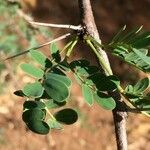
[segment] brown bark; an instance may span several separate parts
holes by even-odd
[[[113,111],[113,116],[115,128],[116,139],[117,143],[117,149],[120,150],[127,150],[127,143],[126,126],[126,117],[127,115],[125,111],[125,107],[124,103],[123,103],[119,93],[117,92],[113,93],[110,93],[114,98],[117,104],[116,108]],[[85,28],[86,32],[92,36],[98,41],[101,43],[101,42],[97,28],[95,22],[91,6],[91,4],[90,0],[78,0],[79,5],[80,17],[80,22]],[[110,67],[109,60],[106,53],[103,50],[99,48],[99,52],[103,57],[108,66]]]

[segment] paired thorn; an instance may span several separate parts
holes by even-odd
[[[63,28],[75,30],[81,30],[84,28],[80,25],[77,26],[73,25],[61,24],[57,24],[43,23],[39,22],[29,21],[30,24],[35,25],[48,27],[61,28]]]

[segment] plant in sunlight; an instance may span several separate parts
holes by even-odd
[[[107,51],[113,55],[117,56],[122,59],[126,62],[133,65],[141,70],[145,72],[150,72],[149,56],[147,56],[149,44],[148,41],[150,36],[149,32],[140,32],[141,28],[136,29],[131,31],[124,35],[123,33],[125,29],[123,28],[113,39],[110,43],[103,45],[98,43],[93,37],[86,34],[82,35],[84,39],[81,39],[78,33],[73,33],[70,38],[70,40],[66,46],[61,50],[57,47],[55,43],[52,43],[50,47],[50,54],[53,58],[46,57],[43,53],[36,50],[30,50],[29,53],[31,57],[41,66],[37,68],[33,65],[29,63],[21,64],[21,69],[28,74],[35,78],[35,83],[27,83],[23,88],[23,89],[15,92],[16,95],[25,97],[24,108],[22,117],[27,126],[34,132],[42,134],[47,134],[49,130],[54,128],[59,129],[63,128],[61,124],[71,124],[77,121],[77,114],[75,110],[68,108],[62,109],[59,111],[52,114],[50,110],[56,108],[65,106],[65,105],[69,100],[70,91],[71,87],[71,80],[67,76],[68,72],[72,72],[75,78],[81,87],[81,88],[85,102],[90,106],[95,102],[103,108],[108,110],[112,110],[116,107],[116,103],[113,97],[107,94],[116,90],[120,92],[126,99],[136,110],[141,112],[149,116],[150,114],[149,105],[150,107],[150,93],[145,92],[150,86],[150,78],[145,78],[139,81],[134,85],[129,85],[124,89],[122,88],[119,80],[117,76],[111,74],[105,62],[102,58],[97,52],[96,47],[103,47]],[[89,61],[85,59],[74,60],[70,61],[68,60],[75,47],[80,39],[92,49],[98,59],[100,64],[107,70],[108,76],[101,72],[98,66],[90,65]],[[65,56],[61,56],[61,52],[65,52]],[[130,110],[128,104],[126,109]]]
[[[35,81],[31,83],[27,83],[22,89],[15,92],[16,95],[24,97],[25,101],[23,105],[23,110],[22,119],[30,130],[39,134],[47,134],[52,129],[62,129],[64,124],[69,125],[75,123],[78,118],[77,112],[71,108],[55,109],[66,105],[70,98],[71,84],[72,82],[67,73],[72,73],[79,85],[80,85],[85,102],[91,107],[95,102],[101,107],[107,110],[112,110],[116,116],[121,112],[120,116],[125,112],[140,112],[150,117],[150,94],[148,89],[150,88],[150,79],[148,77],[138,81],[135,85],[128,85],[124,90],[119,79],[120,78],[113,74],[104,54],[109,53],[119,58],[130,65],[144,72],[149,73],[150,71],[150,59],[149,55],[150,39],[150,31],[142,31],[142,27],[134,29],[128,33],[125,26],[114,36],[110,42],[106,44],[102,44],[100,40],[89,32],[92,30],[88,28],[88,24],[86,24],[86,19],[80,18],[84,20],[79,26],[69,25],[62,25],[42,23],[29,21],[30,24],[35,25],[51,27],[66,28],[74,31],[65,34],[57,38],[43,44],[33,47],[15,55],[9,57],[4,60],[15,58],[28,52],[35,62],[36,61],[41,67],[37,67],[30,63],[24,63],[20,66],[23,71],[29,75],[35,78]],[[98,65],[91,65],[90,61],[85,59],[69,59],[79,41],[90,47],[98,61]],[[50,57],[45,56],[42,52],[36,50],[46,45],[50,45]],[[69,41],[61,51],[55,43],[65,38],[69,38]],[[79,0],[79,7],[82,9],[81,14],[86,15],[83,10],[86,5],[90,5],[90,0],[85,0],[85,4],[82,0]],[[126,141],[125,144],[119,145],[118,143],[118,148],[126,150]],[[119,119],[116,117],[114,121],[120,123],[123,118]],[[118,100],[118,94],[123,101]],[[122,140],[121,136],[116,140]],[[93,33],[97,32],[93,28]],[[116,126],[116,130],[119,130]],[[91,10],[87,12],[90,13]]]

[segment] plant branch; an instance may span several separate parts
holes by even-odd
[[[82,30],[82,29],[81,25],[76,26],[74,25],[58,24],[45,23],[30,21],[28,21],[30,24],[35,25],[48,27],[61,28],[65,28],[75,30]]]
[[[127,150],[127,143],[126,126],[126,120],[127,114],[125,110],[126,108],[124,103],[121,97],[119,92],[112,92],[114,93],[109,93],[115,100],[117,105],[115,109],[113,111],[113,116],[114,120],[116,137],[117,145],[117,149],[120,150]],[[98,31],[95,23],[93,14],[91,6],[90,0],[78,0],[80,13],[80,21],[82,25],[85,29],[87,33],[93,37],[97,42],[101,44],[101,40],[100,40]],[[110,71],[111,69],[107,55],[101,48],[97,48],[96,46],[97,51],[98,51],[100,56],[104,58],[102,59],[106,62],[105,63],[109,69]],[[104,70],[106,75],[110,75],[110,73],[108,73],[107,69],[103,67],[103,71]]]
[[[55,39],[42,44],[35,47],[30,48],[19,53],[4,59],[5,60],[0,60],[0,62],[15,58],[22,55],[27,53],[31,50],[36,50],[43,47],[47,45],[49,45],[53,43],[61,40],[66,38],[72,34],[70,33],[66,33],[68,34],[65,34],[57,38],[55,38]]]

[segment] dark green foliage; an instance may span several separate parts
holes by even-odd
[[[75,110],[68,108],[61,110],[54,114],[55,117],[57,121],[68,125],[72,124],[76,122],[78,118],[78,116]]]
[[[67,86],[62,82],[58,80],[51,77],[49,77],[45,79],[43,85],[45,89],[45,90],[49,96],[53,99],[58,102],[62,102],[66,100],[69,96],[69,90]]]
[[[61,60],[61,58],[58,47],[57,46],[54,42],[53,45],[52,43],[50,49],[52,57],[56,62],[60,62]]]
[[[36,108],[41,109],[45,109],[46,106],[45,103],[44,103],[40,101],[25,101],[23,105],[24,109],[31,109]]]
[[[47,101],[46,102],[45,104],[48,109],[58,108],[63,106],[66,105],[66,101],[60,102],[55,101],[52,99],[51,99]]]
[[[54,73],[47,73],[46,76],[47,79],[51,78],[56,79],[62,82],[68,87],[70,87],[72,82],[67,76]]]
[[[15,91],[14,94],[17,96],[24,97],[25,95],[22,90],[17,90],[19,91]]]
[[[31,108],[33,109],[25,110],[25,112],[23,112],[22,118],[24,122],[28,123],[28,122],[32,121],[36,120],[34,121],[39,120],[44,120],[45,118],[45,114],[41,109],[37,108]]]
[[[34,122],[34,121],[29,122],[27,125],[30,130],[38,134],[43,134],[44,135],[49,133],[50,129],[49,125],[45,122],[43,121],[38,120]]]
[[[116,80],[115,77],[111,76],[107,76],[107,78],[104,74],[100,73],[97,73],[93,75],[88,77],[88,79],[92,81],[95,85],[98,90],[101,91],[112,91],[116,89],[117,89],[116,81],[114,80]],[[118,82],[117,83],[118,85]]]
[[[47,123],[44,121],[46,116],[45,109],[45,104],[39,101],[26,101],[24,104],[24,108],[25,110],[22,115],[22,118],[23,120],[26,124],[29,129],[34,132],[40,134],[48,134],[48,133],[50,129]]]
[[[150,79],[146,77],[133,86],[129,84],[124,91],[120,84],[120,80],[114,75],[111,72],[97,51],[96,47],[111,48],[110,52],[115,55],[118,56],[127,62],[148,73],[150,69],[150,59],[148,55],[148,49],[150,45],[149,40],[149,32],[140,33],[141,28],[137,28],[126,34],[125,33],[125,28],[124,26],[108,45],[102,45],[97,42],[94,38],[86,35],[84,39],[94,52],[100,63],[106,70],[108,74],[107,76],[101,72],[98,66],[91,65],[90,62],[84,59],[74,60],[69,63],[68,58],[72,51],[74,46],[77,42],[77,40],[73,41],[70,41],[64,49],[67,50],[64,58],[61,57],[59,50],[55,44],[51,44],[50,49],[52,59],[48,58],[41,52],[35,50],[31,50],[30,53],[31,57],[41,66],[38,68],[30,64],[22,64],[21,66],[22,70],[33,77],[37,78],[35,83],[30,83],[26,84],[23,90],[16,91],[15,94],[19,96],[25,97],[29,101],[25,101],[24,106],[24,111],[22,117],[24,121],[30,130],[36,133],[41,134],[47,134],[50,129],[62,129],[62,124],[66,124],[69,125],[74,123],[78,120],[78,115],[76,111],[70,108],[65,108],[58,111],[53,114],[50,111],[50,109],[54,109],[62,107],[66,105],[68,101],[72,82],[67,76],[68,71],[74,74],[75,78],[80,85],[82,90],[82,94],[85,101],[88,105],[92,106],[94,102],[95,102],[103,108],[107,110],[113,110],[116,106],[116,102],[110,94],[111,93],[118,91],[127,98],[128,102],[130,102],[134,107],[140,109],[150,109],[150,94],[145,92],[150,86]],[[150,110],[145,110],[143,114],[150,115]]]

